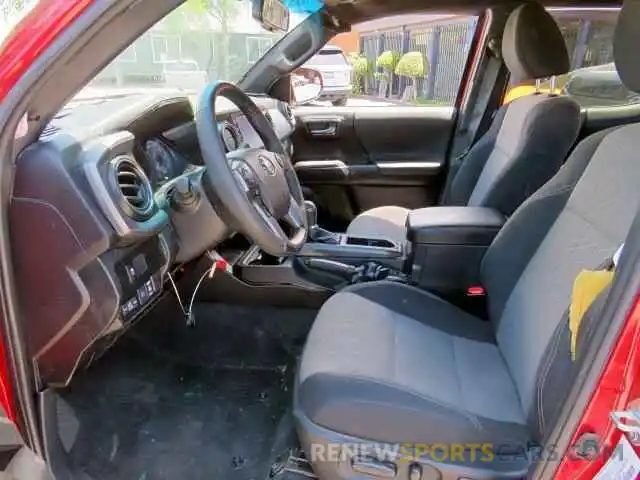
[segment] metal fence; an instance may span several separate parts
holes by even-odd
[[[424,77],[416,79],[416,95],[418,103],[452,105],[455,101],[477,22],[476,18],[402,26],[382,32],[363,33],[360,37],[361,54],[375,65],[375,61],[382,52],[389,50],[397,52],[401,55],[410,51],[420,51],[427,61],[427,70]],[[609,21],[557,18],[558,23],[567,43],[572,69],[605,64],[613,61],[612,50],[612,40],[614,23]],[[364,94],[399,99],[412,80],[405,77],[392,75],[389,88],[385,91],[380,75],[367,76],[364,86]],[[383,70],[373,68],[380,74]]]
[[[440,104],[452,104],[455,100],[473,35],[477,21],[475,17],[468,20],[460,20],[438,23],[415,24],[401,27],[395,30],[363,34],[360,39],[361,53],[375,64],[376,58],[383,52],[389,50],[397,52],[401,55],[410,51],[421,51],[427,62],[426,76],[416,79],[416,96],[421,102]],[[392,75],[387,95],[391,97],[400,98],[411,80],[402,76]],[[367,95],[380,95],[382,81],[379,75],[372,75],[367,78],[363,91]],[[378,73],[382,73],[381,69],[377,69]]]

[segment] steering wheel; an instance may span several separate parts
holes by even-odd
[[[307,238],[307,223],[301,187],[290,160],[271,124],[249,96],[233,84],[225,82],[216,82],[207,86],[200,96],[195,117],[198,138],[206,168],[205,189],[210,202],[215,205],[222,204],[225,213],[233,221],[233,225],[269,254],[279,256],[287,255],[300,250]],[[217,97],[224,97],[237,106],[263,141],[264,148],[252,148],[226,153],[216,118],[216,101]],[[286,226],[287,234],[281,223]]]

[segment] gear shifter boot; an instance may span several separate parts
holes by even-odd
[[[315,225],[309,229],[309,239],[314,243],[336,244],[340,244],[341,234],[332,232]]]

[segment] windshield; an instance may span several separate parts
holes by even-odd
[[[216,80],[237,82],[253,64],[257,62],[286,32],[268,32],[251,16],[252,0],[219,0],[215,1],[187,0],[185,3],[158,22],[134,42],[94,78],[73,100],[81,100],[118,96],[153,89],[159,93],[178,89],[188,94],[195,94],[209,82]],[[300,15],[291,14],[290,31],[305,17]]]

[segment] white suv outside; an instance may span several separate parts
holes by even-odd
[[[319,99],[331,101],[334,106],[344,106],[347,102],[352,90],[351,77],[352,68],[347,59],[340,48],[335,46],[327,45],[306,62],[303,66],[317,70],[321,74],[323,82],[323,87]]]

